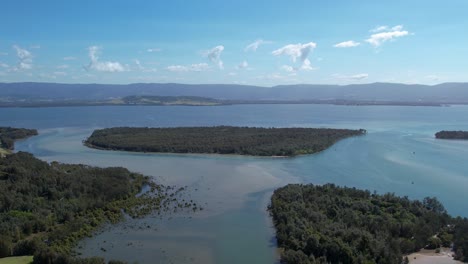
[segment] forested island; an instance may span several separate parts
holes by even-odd
[[[278,247],[282,249],[281,254],[282,263],[308,264],[315,263],[372,263],[393,264],[408,263],[408,259],[404,255],[426,248],[433,249],[443,246],[449,248],[452,242],[456,260],[468,262],[468,220],[449,216],[441,203],[435,198],[425,198],[422,202],[410,200],[406,197],[399,197],[392,194],[379,195],[371,192],[327,184],[322,186],[290,184],[275,191],[271,199],[270,211],[275,225]]]
[[[436,133],[435,136],[438,139],[451,139],[464,140],[468,140],[468,131],[440,131]]]
[[[135,219],[153,212],[163,212],[186,209],[192,211],[197,210],[197,205],[191,201],[183,203],[176,196],[185,188],[166,187],[155,183],[148,177],[119,167],[101,168],[84,165],[72,165],[55,162],[49,163],[40,160],[25,152],[19,152],[0,157],[0,258],[12,256],[34,256],[33,263],[42,263],[79,264],[90,263],[101,264],[105,263],[103,258],[74,258],[72,249],[80,239],[90,235],[106,223],[114,223],[123,220],[124,214]],[[19,139],[35,133],[35,131],[19,130],[8,128],[1,131],[8,131],[6,139]],[[109,263],[124,263],[117,261],[110,261]]]
[[[87,146],[100,149],[142,152],[183,153],[226,154],[261,156],[293,156],[318,152],[327,148],[339,140],[348,137],[366,134],[365,130],[332,129],[314,128],[269,128],[247,127],[217,126],[215,127],[187,127],[165,128],[142,128],[120,127],[95,130],[92,135],[83,143]]]

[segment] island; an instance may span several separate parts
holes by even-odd
[[[468,131],[440,131],[436,133],[435,136],[438,139],[449,139],[464,140],[468,140]]]
[[[121,167],[100,168],[79,164],[65,164],[57,162],[47,163],[36,158],[31,154],[23,152],[5,154],[0,160],[0,263],[38,263],[104,264],[104,258],[81,258],[73,257],[73,248],[80,239],[92,235],[106,223],[112,224],[122,220],[126,217],[138,218],[153,213],[163,214],[180,210],[195,211],[202,208],[194,202],[181,201],[180,197],[185,188],[156,184],[150,177],[131,172]],[[2,128],[2,142],[8,142],[36,134],[36,130]],[[124,263],[117,261],[109,261],[109,263]],[[10,150],[13,145],[7,145]]]
[[[455,259],[468,262],[468,219],[454,218],[448,215],[443,205],[435,197],[427,197],[423,201],[411,200],[406,197],[399,197],[389,193],[381,195],[367,191],[327,184],[321,186],[309,184],[307,185],[291,184],[274,191],[269,208],[276,230],[276,235],[278,246],[281,250],[281,262],[300,264],[325,263],[384,263],[393,264],[408,263],[407,255],[423,248],[434,249],[453,246],[455,253]]]
[[[177,153],[229,154],[260,156],[292,156],[315,153],[324,150],[340,140],[352,136],[364,135],[366,131],[362,129],[358,130],[315,128],[271,128],[249,127],[216,126],[212,127],[191,127],[157,128],[115,127],[96,130],[83,142],[86,146],[100,149],[142,152]]]

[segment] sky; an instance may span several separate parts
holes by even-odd
[[[113,84],[142,83],[217,83],[271,86],[282,84],[344,84],[382,82],[434,84],[446,82],[468,82],[468,0],[435,1],[431,0],[391,1],[361,0],[352,1],[326,0],[321,1],[307,0],[247,0],[200,0],[196,1],[178,0],[134,0],[130,1],[60,0],[3,0],[0,4],[0,82],[108,83]]]

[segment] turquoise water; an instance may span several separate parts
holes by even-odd
[[[152,216],[139,220],[130,220],[115,227],[107,228],[93,238],[84,240],[77,250],[87,256],[95,255],[146,263],[274,263],[277,259],[273,232],[266,208],[271,190],[291,182],[298,182],[322,184],[328,182],[383,192],[392,192],[418,199],[428,196],[437,196],[451,214],[468,217],[468,141],[434,140],[434,133],[440,130],[468,130],[468,106],[438,107],[360,106],[303,105],[239,105],[212,107],[89,107],[51,108],[0,108],[0,126],[39,128],[40,135],[18,143],[17,150],[30,151],[43,160],[106,166],[122,166],[154,177],[158,181],[168,185],[187,186],[187,197],[204,206],[204,210],[196,213],[180,212],[163,217]],[[321,153],[293,158],[259,158],[234,156],[150,154],[102,151],[85,148],[81,143],[95,128],[118,126],[190,126],[233,125],[246,126],[363,128],[368,130],[368,135],[343,140]]]

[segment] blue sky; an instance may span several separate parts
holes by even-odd
[[[155,82],[204,83],[230,83],[269,86],[280,84],[311,83],[340,84],[382,82],[392,82],[434,84],[444,82],[468,81],[468,0],[438,1],[380,1],[370,0],[348,1],[315,1],[309,0],[271,1],[217,1],[211,0],[189,1],[176,0],[164,1],[102,1],[80,0],[32,1],[12,0],[0,2],[0,82],[35,81],[73,83],[118,83]]]

